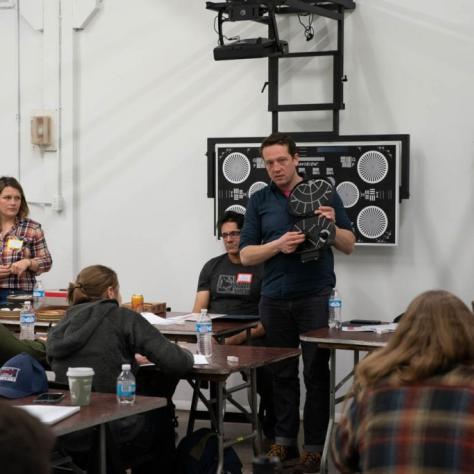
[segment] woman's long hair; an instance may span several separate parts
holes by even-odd
[[[79,273],[74,283],[70,283],[68,289],[68,297],[69,303],[73,305],[88,301],[93,301],[101,299],[105,297],[108,288],[111,287],[115,290],[118,291],[119,284],[117,275],[114,270],[102,265],[93,265],[85,268]]]
[[[460,299],[447,291],[433,290],[422,293],[410,303],[396,331],[384,348],[371,354],[359,364],[356,370],[355,390],[373,387],[379,381],[386,378],[393,385],[401,385],[416,382],[446,372],[458,365],[474,364],[474,315]]]

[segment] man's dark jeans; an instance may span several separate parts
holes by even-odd
[[[266,332],[266,344],[272,347],[297,347],[301,344],[304,370],[303,371],[306,393],[304,412],[304,438],[305,448],[309,451],[320,451],[324,443],[329,417],[329,350],[319,349],[315,343],[300,342],[299,335],[308,331],[327,326],[329,289],[328,294],[289,300],[260,297],[259,313]],[[283,445],[296,445],[299,428],[299,404],[300,400],[299,367],[299,358],[271,364],[273,379],[275,411],[277,420],[275,430],[275,443]]]

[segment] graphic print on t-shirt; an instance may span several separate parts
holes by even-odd
[[[218,294],[235,295],[249,295],[251,287],[251,279],[249,282],[245,282],[237,281],[236,275],[229,275],[221,274],[218,279],[217,284],[216,290]]]

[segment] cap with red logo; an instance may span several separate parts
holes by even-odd
[[[0,396],[13,399],[23,397],[42,392],[48,391],[48,386],[47,377],[44,369],[39,362],[27,353],[22,353],[6,361],[0,369]]]

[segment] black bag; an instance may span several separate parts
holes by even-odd
[[[207,428],[202,428],[181,439],[177,449],[177,474],[215,474],[217,469],[218,461],[217,449],[218,445],[217,434]],[[242,474],[242,464],[235,450],[231,447],[224,448],[224,461],[223,474]]]

